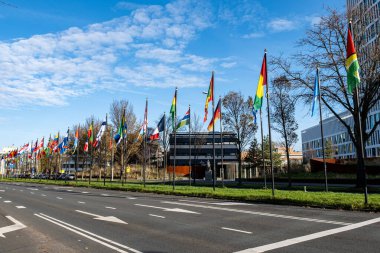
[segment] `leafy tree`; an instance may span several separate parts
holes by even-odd
[[[271,116],[273,124],[272,127],[275,131],[279,133],[283,139],[281,143],[285,148],[287,161],[287,165],[288,183],[291,187],[291,167],[289,154],[289,150],[291,146],[297,142],[298,138],[296,131],[298,129],[298,125],[295,118],[295,103],[294,99],[290,96],[291,88],[291,84],[285,76],[280,76],[275,79],[273,83],[273,95],[271,101]]]
[[[284,75],[294,84],[294,89],[305,102],[311,102],[313,91],[313,81],[316,67],[320,67],[321,93],[322,101],[324,105],[339,121],[346,129],[355,147],[358,162],[357,177],[357,186],[363,186],[365,181],[364,164],[364,158],[366,154],[361,152],[360,144],[359,117],[359,112],[360,114],[364,145],[380,124],[380,119],[375,120],[373,124],[367,125],[370,111],[376,106],[380,98],[380,77],[379,73],[380,63],[380,48],[379,37],[375,38],[374,44],[364,47],[366,38],[363,34],[366,16],[359,9],[358,13],[352,14],[350,9],[348,15],[358,20],[354,25],[354,39],[360,65],[361,83],[359,87],[360,100],[359,107],[356,104],[356,97],[348,93],[347,86],[346,70],[345,68],[347,27],[348,21],[346,17],[346,13],[340,13],[334,10],[330,10],[327,16],[321,17],[321,21],[308,30],[304,38],[299,41],[300,51],[291,57],[283,58],[282,56],[273,58],[271,64],[279,74]],[[353,118],[354,122],[352,127],[345,119],[344,115],[340,114],[341,111],[347,111]]]
[[[246,101],[242,94],[232,91],[230,91],[223,99],[223,105],[224,109],[222,110],[223,116],[222,114],[223,125],[225,129],[234,133],[237,135],[238,151],[238,160],[239,164],[238,169],[239,184],[241,184],[242,176],[242,152],[250,142],[256,132],[257,128],[253,121],[253,117],[250,105],[252,99],[250,96]]]

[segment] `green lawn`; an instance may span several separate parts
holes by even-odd
[[[230,200],[237,200],[241,201],[291,205],[351,210],[373,211],[380,212],[380,193],[373,193],[369,194],[369,204],[364,206],[364,197],[363,193],[349,192],[346,189],[341,192],[336,189],[327,193],[322,191],[317,190],[304,192],[298,188],[286,189],[275,189],[275,197],[272,197],[272,193],[271,189],[250,188],[245,187],[243,188],[231,187],[227,188],[217,187],[215,191],[209,186],[199,186],[177,185],[173,192],[172,185],[166,185],[155,183],[147,183],[145,188],[141,183],[128,183],[123,186],[118,182],[107,182],[104,187],[102,181],[93,181],[90,186],[88,182],[80,181],[77,182],[73,181],[68,182],[49,180],[13,179],[5,179],[0,182],[24,182],[73,186],[90,187],[102,189],[145,192],[174,195],[189,196]]]

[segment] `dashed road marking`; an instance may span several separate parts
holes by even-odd
[[[34,192],[31,192],[29,193],[34,194]]]
[[[221,229],[226,230],[237,232],[248,234],[252,234],[252,232],[241,230],[231,228],[225,227],[221,227]]]
[[[90,192],[83,191],[83,192],[80,193],[86,194]]]
[[[285,240],[261,246],[240,251],[234,253],[255,253],[264,252],[285,247],[303,242],[312,240],[343,232],[348,231],[355,229],[372,224],[379,222],[380,222],[380,218],[377,218],[373,219],[362,222],[351,224],[346,226],[328,230],[323,231],[307,235],[290,239]]]
[[[101,194],[101,196],[111,196],[108,194]]]
[[[25,209],[27,207],[21,206],[16,206],[16,208],[21,209]]]
[[[11,203],[13,201],[8,200],[6,200],[2,202],[6,203]]]
[[[105,208],[115,210],[117,208],[113,207],[110,207],[106,206]]]
[[[5,190],[0,190],[0,192],[5,192]]]
[[[64,198],[58,197],[55,198],[62,200]]]
[[[162,216],[153,214],[149,214],[149,216],[161,218],[165,219],[164,218],[166,217]]]
[[[285,215],[270,213],[254,211],[238,209],[228,208],[224,207],[220,207],[208,205],[201,205],[188,203],[169,201],[162,201],[161,203],[171,204],[175,205],[186,206],[202,208],[209,209],[225,211],[249,214],[263,216],[280,218],[287,219],[303,221],[321,223],[330,224],[341,225],[345,226],[346,225],[351,225],[352,223],[341,222],[337,221],[326,220],[310,218],[300,217],[288,215]]]
[[[134,200],[138,198],[132,197],[127,197],[127,199]]]
[[[85,204],[87,202],[80,201],[76,202],[80,204]]]
[[[46,197],[48,195],[42,194],[41,195],[41,196]]]

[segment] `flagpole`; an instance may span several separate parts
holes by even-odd
[[[191,177],[192,173],[191,156],[191,109],[189,104],[189,184],[191,187]]]
[[[147,144],[146,139],[148,134],[147,117],[148,97],[147,99],[146,97],[146,104],[144,116],[143,131],[144,131],[143,142],[143,147],[144,151],[143,155],[144,159],[143,164],[143,186],[146,187],[146,148]]]
[[[317,79],[318,88],[318,93],[319,107],[320,125],[321,138],[322,152],[322,153],[324,168],[325,186],[325,191],[328,192],[328,183],[327,172],[327,168],[325,156],[325,149],[324,138],[323,123],[322,112],[321,93],[320,84],[319,73],[319,69],[317,66],[316,72],[317,70],[317,75],[318,81]]]
[[[93,167],[93,147],[92,149],[93,140],[91,141],[93,134],[94,129],[93,124],[93,120],[91,123],[91,135],[89,139],[89,146],[90,150],[91,162],[90,169],[89,180],[89,184],[91,184],[92,171]]]
[[[122,130],[121,137],[119,138],[123,138],[122,141],[122,145],[121,160],[121,164],[122,162],[120,177],[122,184],[123,187],[124,185],[124,181],[123,174],[125,171],[124,155],[125,151],[125,141],[124,122],[121,122],[124,120],[125,108],[123,108],[123,111],[120,120],[121,121],[120,124],[122,126]]]
[[[223,135],[222,118],[222,103],[220,103],[220,134],[221,152],[221,170],[222,186],[224,189],[224,158],[223,141]],[[220,102],[222,102],[221,97],[222,96],[219,96]]]
[[[272,178],[272,194],[273,198],[275,194],[274,177],[273,161],[272,150],[271,131],[270,113],[269,98],[269,90],[268,85],[269,87],[268,79],[267,77],[266,93],[267,101],[267,107],[268,121],[268,125],[269,143],[270,161],[271,170]],[[266,55],[267,51],[265,48],[265,55],[264,53],[265,60],[265,64],[266,76],[267,74],[267,66]]]
[[[104,161],[105,162],[104,167],[105,165],[104,170],[103,180],[103,184],[105,187],[106,180],[106,176],[107,160],[107,135],[106,131],[107,133],[108,119],[108,115],[106,112],[106,124],[104,132],[105,134],[105,142],[104,140],[105,146],[104,150],[105,154]]]
[[[174,134],[174,156],[173,173],[173,190],[175,190],[175,181],[176,163],[176,133],[177,119],[176,121],[177,113],[177,90],[178,90],[176,86],[175,93],[175,105],[174,112],[174,124],[173,128]]]
[[[110,163],[111,167],[111,174],[110,181],[113,181],[114,174],[114,170],[113,163],[114,155],[113,144],[111,147],[111,163],[110,161],[111,165]],[[113,139],[112,141],[113,135],[113,128],[111,127],[110,133],[111,143],[112,145]]]
[[[361,123],[360,104],[359,89],[359,85],[355,85],[355,94],[353,97],[354,103],[356,108],[357,106],[358,117],[359,137],[359,146],[362,156],[363,160],[363,164],[359,164],[361,170],[363,171],[364,175],[364,183],[363,187],[365,198],[365,203],[367,206],[368,202],[368,196],[367,181],[367,177],[366,170],[364,162],[365,155],[365,151],[364,147],[365,143],[363,141],[362,127]],[[353,38],[352,22],[350,19],[349,24],[349,28],[351,32],[352,36],[352,40]]]
[[[216,178],[216,168],[215,151],[215,125],[213,121],[213,189],[215,192]],[[215,110],[214,105],[214,99],[215,101],[214,94],[215,92],[214,87],[215,87],[213,82],[213,91],[212,108],[212,112],[215,113],[214,110]],[[212,71],[212,78],[214,79],[214,71]],[[214,120],[214,118],[211,119]],[[215,116],[214,114],[213,117]],[[214,80],[212,81],[214,82]]]
[[[262,158],[263,168],[264,182],[264,186],[265,190],[267,188],[266,171],[265,165],[264,148],[264,143],[263,132],[262,115],[262,111],[260,107],[260,118],[261,134],[261,144]]]
[[[164,154],[164,177],[163,181],[165,186],[166,175],[167,167],[167,150],[166,143],[167,145],[166,140],[167,142],[166,137],[166,112],[164,112],[164,129],[163,138]]]
[[[75,178],[76,184],[77,182],[79,163],[79,138],[80,128],[80,124],[78,124],[78,129],[77,127],[78,135],[76,150],[76,169],[75,167],[76,173]],[[83,171],[83,168],[82,169]]]

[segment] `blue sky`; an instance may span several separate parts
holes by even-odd
[[[0,148],[12,145],[20,146],[27,142],[65,130],[75,124],[82,123],[91,115],[102,119],[109,110],[110,105],[114,99],[128,99],[133,105],[137,117],[142,121],[146,97],[149,101],[149,122],[152,127],[164,110],[168,113],[175,87],[178,86],[178,114],[181,118],[189,105],[202,119],[205,96],[202,91],[207,90],[211,72],[215,70],[215,96],[224,95],[231,90],[240,91],[246,96],[255,94],[264,48],[268,49],[268,57],[282,53],[286,55],[296,52],[295,42],[303,36],[306,29],[316,23],[329,7],[345,10],[345,0],[321,0],[317,1],[299,0],[247,1],[243,0],[197,1],[103,1],[97,0],[85,1],[67,0],[63,1],[49,0],[7,0],[0,3]],[[310,105],[297,105],[297,117],[299,125],[299,140],[301,130],[317,123],[319,119],[309,117]],[[295,148],[301,150],[300,139]]]

